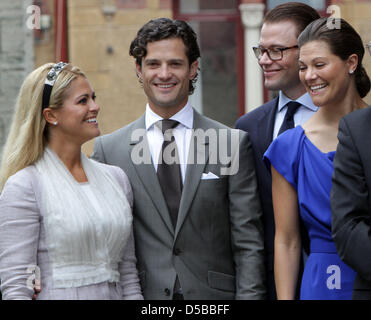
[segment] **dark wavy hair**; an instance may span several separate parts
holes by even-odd
[[[358,92],[361,98],[365,97],[370,90],[370,80],[365,69],[362,64],[362,61],[365,51],[361,37],[359,35],[351,25],[343,19],[339,19],[340,23],[339,28],[329,28],[327,18],[321,18],[308,25],[300,35],[298,41],[299,48],[303,46],[306,43],[312,41],[323,41],[327,43],[332,53],[344,61],[348,59],[350,55],[355,54],[358,56],[358,64],[354,73],[356,86]]]
[[[135,39],[131,43],[129,51],[129,54],[135,58],[138,65],[141,65],[143,59],[147,53],[147,45],[148,43],[171,38],[181,38],[186,48],[186,55],[190,65],[200,57],[200,50],[197,41],[197,36],[193,29],[184,21],[178,20],[173,20],[166,18],[159,18],[151,20],[147,23],[139,30]],[[189,94],[193,93],[195,88],[194,85],[197,80],[198,72],[195,77],[189,83]]]
[[[297,36],[302,32],[309,23],[320,18],[319,13],[315,9],[310,6],[303,3],[297,2],[289,2],[278,5],[272,9],[265,15],[263,23],[278,23],[284,21],[292,21],[297,27]]]

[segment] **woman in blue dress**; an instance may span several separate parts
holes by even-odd
[[[331,215],[330,200],[331,180],[333,169],[333,160],[338,141],[337,136],[339,120],[346,114],[368,105],[361,99],[366,96],[370,88],[370,81],[361,63],[364,53],[362,41],[358,34],[346,21],[339,19],[334,24],[328,23],[328,18],[321,18],[310,24],[299,37],[300,57],[299,55],[300,78],[315,104],[321,108],[304,124],[285,132],[275,139],[265,154],[264,159],[271,168],[272,176],[272,191],[276,229],[275,242],[275,279],[278,299],[294,299],[297,285],[301,248],[299,223],[301,218],[307,229],[310,241],[310,252],[305,266],[300,289],[300,299],[351,299],[355,272],[339,258],[331,234]]]

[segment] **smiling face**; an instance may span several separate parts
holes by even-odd
[[[147,96],[149,105],[153,111],[164,118],[168,118],[175,114],[185,106],[188,100],[189,90],[189,81],[195,77],[197,73],[198,62],[196,61],[190,65],[186,54],[186,48],[181,38],[170,38],[163,40],[147,43],[147,54],[142,60],[142,65],[136,65],[138,75],[142,81],[144,91]]]
[[[263,70],[265,87],[269,90],[282,90],[290,99],[295,99],[305,93],[305,90],[300,82],[298,72],[299,72],[298,63],[298,48],[292,48],[283,52],[283,58],[278,61],[272,61],[265,52],[258,62]],[[297,45],[297,27],[294,22],[288,20],[286,21],[281,21],[278,23],[264,23],[261,31],[261,35],[259,45],[267,49],[270,48],[283,48]]]
[[[310,95],[315,105],[320,106],[331,105],[342,102],[345,96],[352,86],[351,85],[352,78],[349,73],[351,70],[355,70],[358,61],[353,57],[357,55],[353,55],[346,61],[344,61],[340,58],[332,53],[327,43],[323,41],[311,41],[303,45],[300,50],[300,56],[299,60],[300,70],[300,78],[306,89]]]
[[[69,89],[66,89],[66,97],[61,107],[57,109],[50,109],[52,113],[53,118],[52,122],[57,122],[57,125],[53,126],[52,127],[51,139],[55,138],[59,141],[71,142],[80,145],[95,137],[99,136],[100,132],[98,127],[97,116],[99,111],[99,107],[95,101],[95,94],[88,81],[85,77],[79,76],[75,79],[71,81]]]

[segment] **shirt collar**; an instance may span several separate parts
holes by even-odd
[[[193,120],[194,114],[193,109],[189,102],[187,102],[187,104],[178,112],[170,118],[170,119],[178,121],[181,124],[187,128],[192,129],[193,127]],[[153,111],[150,107],[148,103],[147,103],[146,107],[145,118],[145,123],[146,129],[147,131],[152,128],[153,125],[157,122],[161,120],[163,120],[163,118],[154,112]]]
[[[295,100],[305,107],[313,111],[317,111],[318,107],[314,105],[310,96],[307,92],[301,96],[297,99]],[[281,91],[280,90],[279,94],[278,111],[280,112],[282,109],[288,102],[293,101],[293,100],[289,98]]]

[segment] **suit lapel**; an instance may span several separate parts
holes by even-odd
[[[261,117],[258,121],[258,135],[261,139],[262,143],[261,144],[261,155],[263,155],[268,148],[271,143],[273,139],[273,133],[275,121],[276,113],[278,102],[278,98],[275,98],[275,99],[271,101],[271,106]]]
[[[131,141],[131,137],[129,137],[129,147],[128,149],[130,158],[137,174],[141,182],[143,187],[146,191],[151,199],[155,207],[167,226],[172,235],[174,234],[174,228],[171,221],[169,213],[155,169],[153,164],[146,133],[141,140],[137,141]],[[143,150],[145,160],[151,160],[146,162],[148,163],[144,163],[134,164],[132,155],[136,154],[135,147],[139,147]],[[144,115],[135,123],[132,133],[135,130],[145,130]],[[140,201],[140,199],[136,199],[136,201]],[[139,142],[141,145],[139,146]]]
[[[204,123],[202,116],[194,110],[194,120],[193,129],[194,131],[192,135],[190,148],[188,157],[185,181],[183,188],[178,217],[175,234],[175,238],[176,237],[188,213],[198,187],[207,162],[209,158],[209,143],[207,139],[205,139],[205,142],[197,143],[197,139],[195,139],[195,135],[197,128],[205,131],[208,129]],[[190,151],[192,150],[196,151],[193,153]],[[197,145],[199,146],[197,149]]]

